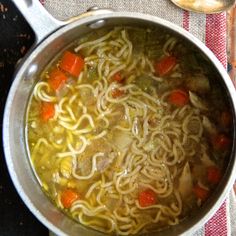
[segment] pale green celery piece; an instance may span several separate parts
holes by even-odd
[[[154,81],[153,80],[150,76],[144,74],[140,76],[136,79],[136,85],[144,91],[147,92],[149,92],[149,88],[153,85]]]

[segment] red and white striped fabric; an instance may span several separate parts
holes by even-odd
[[[175,23],[191,33],[205,43],[208,48],[210,48],[224,66],[226,68],[227,63],[226,44],[226,14],[224,13],[209,15],[195,13],[184,11],[176,7],[168,0],[104,0],[66,0],[68,1],[60,0],[41,0],[42,3],[49,12],[58,19],[66,19],[84,12],[89,8],[93,6],[97,6],[103,8],[110,8],[122,11],[132,11],[146,13],[160,17]],[[199,230],[192,235],[197,236],[225,236],[236,235],[236,223],[233,217],[236,212],[236,198],[233,189],[226,200],[212,218],[203,226]]]

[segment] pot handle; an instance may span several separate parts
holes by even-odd
[[[58,20],[53,17],[42,5],[39,1],[40,0],[12,0],[15,5],[21,13],[33,30],[35,34],[36,40],[36,44],[43,40],[46,37],[61,27],[81,18],[87,17],[87,16],[103,14],[110,13],[114,11],[111,9],[100,9],[97,7],[92,7],[87,10],[88,11],[77,16],[70,18],[69,20],[63,21]],[[95,22],[95,26],[96,28],[96,24]]]
[[[12,0],[25,19],[34,31],[36,38],[36,43],[40,42],[41,40],[54,31],[67,23],[57,20],[49,14],[39,1],[40,0]]]

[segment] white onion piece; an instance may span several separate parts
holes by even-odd
[[[201,110],[206,111],[208,110],[208,108],[204,101],[194,93],[190,91],[189,92],[189,97],[191,102],[193,106]]]
[[[210,121],[208,117],[204,116],[203,115],[203,119],[202,123],[204,128],[208,133],[209,134],[213,135],[217,133],[217,130],[215,125]]]
[[[191,196],[192,192],[193,185],[192,181],[192,177],[190,167],[188,162],[187,162],[184,167],[180,177],[179,180],[179,184],[178,189],[183,199],[188,198],[186,197]]]
[[[213,166],[216,164],[210,159],[208,155],[204,152],[201,156],[200,158],[202,162],[206,167]]]

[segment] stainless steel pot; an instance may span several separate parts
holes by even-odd
[[[70,219],[57,209],[52,204],[42,191],[31,168],[27,154],[24,133],[24,124],[26,107],[34,82],[38,77],[41,71],[57,53],[73,41],[84,34],[96,28],[104,26],[127,25],[140,25],[144,26],[152,25],[169,30],[186,39],[191,43],[197,46],[210,60],[222,78],[222,83],[225,87],[226,94],[229,98],[234,118],[234,141],[236,130],[235,122],[236,102],[236,94],[235,89],[226,71],[210,50],[201,42],[189,33],[174,24],[153,16],[136,13],[115,12],[108,10],[98,10],[93,9],[88,12],[66,22],[62,22],[55,19],[43,8],[37,0],[25,0],[25,1],[13,0],[35,32],[36,38],[35,44],[19,66],[15,75],[15,79],[11,87],[6,104],[5,109],[3,127],[3,141],[6,160],[9,172],[13,182],[19,194],[27,206],[36,217],[47,227],[57,235],[104,235],[101,233],[84,227]],[[197,213],[187,220],[185,220],[178,225],[156,234],[157,235],[177,235],[181,234],[190,235],[194,232],[208,220],[221,205],[232,186],[236,176],[235,145],[234,143],[232,153],[222,181],[212,196],[204,207]]]

